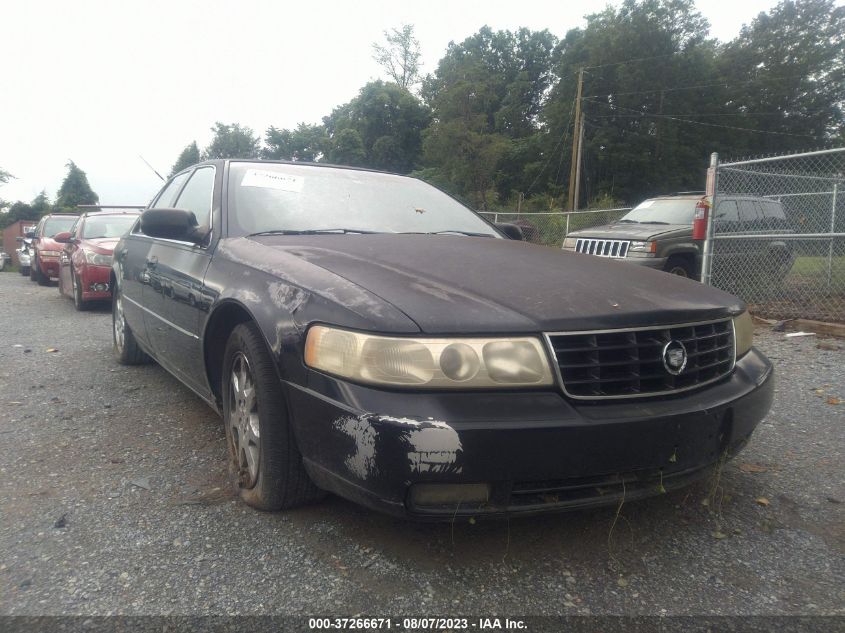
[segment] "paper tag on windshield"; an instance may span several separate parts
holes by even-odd
[[[255,187],[279,190],[298,193],[302,191],[303,183],[303,179],[293,175],[277,172],[254,169],[248,169],[241,182],[241,186],[248,187]]]

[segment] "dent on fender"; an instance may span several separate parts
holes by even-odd
[[[460,474],[463,468],[460,462],[463,452],[460,438],[453,427],[443,421],[402,418],[373,414],[365,414],[358,416],[348,416],[333,421],[333,428],[352,440],[351,450],[344,461],[350,472],[363,480],[382,474],[378,472],[378,452],[382,450],[397,450],[406,455],[409,473],[416,474],[432,473],[445,474]],[[388,433],[388,441],[382,441],[381,436]]]

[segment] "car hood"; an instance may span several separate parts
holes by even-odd
[[[476,237],[377,234],[373,235],[267,236],[238,239],[252,245],[249,249],[238,247],[266,271],[278,266],[282,271],[291,257],[336,274],[397,308],[427,333],[508,332],[531,332],[630,327],[698,321],[737,314],[745,308],[741,301],[723,292],[677,276],[518,241]],[[308,288],[319,294],[321,288]]]
[[[80,245],[83,246],[92,247],[99,252],[106,254],[112,254],[120,238],[110,238],[103,238],[83,239]]]
[[[681,224],[666,225],[644,224],[616,223],[614,224],[606,225],[570,232],[567,237],[585,237],[603,239],[625,239],[645,241],[669,233],[692,233],[692,226]]]
[[[37,246],[39,250],[44,251],[58,251],[64,249],[64,244],[57,242],[51,237],[43,237],[39,239]]]

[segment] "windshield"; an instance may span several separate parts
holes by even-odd
[[[619,222],[673,224],[692,224],[697,199],[650,199],[643,202],[621,218]]]
[[[122,215],[104,216],[89,216],[85,221],[80,237],[87,239],[106,238],[118,238],[125,234],[132,226],[137,219],[137,215],[133,214],[120,214]]]
[[[78,216],[54,216],[46,221],[43,230],[42,235],[45,237],[52,237],[61,232],[70,231]]]
[[[228,221],[230,236],[240,236],[263,232],[298,232],[303,231],[401,233],[422,233],[449,232],[479,234],[500,238],[490,226],[468,209],[441,191],[419,180],[407,177],[346,169],[280,164],[232,163],[229,175]]]

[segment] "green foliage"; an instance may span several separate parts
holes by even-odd
[[[384,31],[386,46],[375,43],[372,46],[374,52],[373,57],[385,70],[394,82],[402,89],[409,90],[419,82],[420,76],[420,46],[418,41],[414,36],[414,25],[404,25],[399,29],[394,28],[390,31]]]
[[[7,212],[0,215],[0,229],[4,228],[20,220],[30,220],[34,221],[53,211],[53,206],[50,202],[46,192],[42,191],[29,203],[18,201],[12,204]]]
[[[280,129],[271,126],[265,133],[265,146],[260,153],[264,159],[316,162],[323,154],[327,141],[325,128],[320,125],[309,125],[301,122],[294,130]]]
[[[68,172],[58,191],[55,207],[60,211],[74,211],[77,205],[88,204],[97,204],[99,201],[97,194],[93,191],[88,181],[86,173],[77,166],[73,161],[68,161],[67,166]]]
[[[217,121],[211,130],[215,134],[210,144],[203,152],[203,159],[216,159],[231,158],[252,159],[260,157],[260,142],[250,127],[242,126],[237,123],[227,125]]]
[[[172,176],[186,168],[200,162],[200,153],[196,142],[195,140],[182,150],[176,162],[171,169],[169,176]]]
[[[326,160],[331,163],[361,166],[401,173],[410,172],[418,165],[422,149],[422,131],[429,125],[430,115],[428,108],[411,93],[395,84],[375,81],[364,86],[355,99],[335,109],[329,116],[324,118]]]
[[[769,153],[805,149],[810,138],[821,139],[845,135],[843,109],[845,102],[845,6],[835,6],[834,0],[785,0],[766,13],[759,14],[725,49],[718,62],[727,82],[737,86],[727,100],[729,110],[739,113],[766,112],[766,116],[747,115],[748,126],[771,134],[757,134],[741,131],[733,136],[732,142],[743,153]]]
[[[548,31],[535,32],[525,29],[495,32],[488,27],[484,28],[460,44],[451,43],[434,74],[426,79],[421,93],[433,110],[433,123],[425,133],[424,150],[425,161],[480,208],[489,208],[497,199],[529,186],[527,165],[536,160],[536,146],[534,139],[538,133],[538,118],[542,108],[543,96],[552,82],[550,59],[556,40]]]

